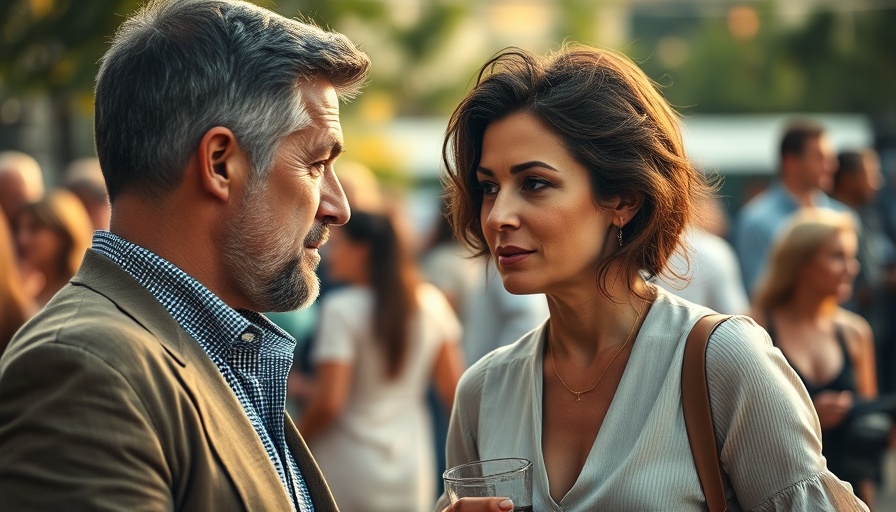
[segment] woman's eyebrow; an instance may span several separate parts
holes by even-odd
[[[534,167],[538,167],[560,172],[556,168],[544,162],[536,160],[533,160],[511,166],[510,171],[511,174],[516,174]],[[490,176],[494,176],[494,172],[486,167],[478,166],[477,172]]]

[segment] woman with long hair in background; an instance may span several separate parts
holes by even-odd
[[[455,388],[464,364],[458,348],[461,328],[447,299],[433,286],[419,280],[400,228],[389,215],[354,212],[346,225],[332,228],[326,254],[327,272],[331,279],[348,285],[329,292],[322,301],[320,319],[312,356],[316,367],[316,389],[301,416],[300,426],[341,510],[348,512],[430,511],[435,499],[435,465],[433,429],[425,397],[431,382],[449,412],[453,403]]]
[[[92,223],[82,203],[73,193],[63,190],[57,190],[48,194],[38,201],[26,204],[18,210],[13,223],[18,253],[21,263],[30,271],[38,274],[40,283],[34,291],[34,299],[41,307],[74,276],[90,244],[93,231]]]
[[[34,312],[36,306],[25,291],[16,259],[13,241],[5,215],[0,210],[0,354],[2,354],[14,334]]]
[[[855,492],[869,505],[873,505],[873,480],[879,476],[879,462],[856,463],[854,450],[847,438],[848,418],[855,402],[874,399],[878,395],[872,330],[865,318],[841,308],[839,304],[850,297],[858,270],[857,253],[858,241],[853,219],[849,214],[823,209],[805,209],[794,216],[778,237],[771,256],[767,273],[756,292],[752,315],[768,332],[773,342],[783,353],[809,392],[822,429],[822,452],[832,473],[852,484]]]

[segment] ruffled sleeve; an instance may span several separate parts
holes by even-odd
[[[825,469],[814,476],[796,483],[782,490],[750,510],[758,512],[799,511],[868,511],[868,509],[853,493],[850,485],[840,480],[834,475]]]
[[[862,511],[868,509],[853,493],[850,485],[841,481],[828,470],[821,449],[820,426],[808,393],[779,350],[772,345],[767,333],[751,319],[742,316],[732,318],[723,324],[711,338],[707,351],[707,376],[717,439],[720,445],[722,467],[743,510],[834,511]]]

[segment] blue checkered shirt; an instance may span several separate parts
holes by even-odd
[[[92,249],[119,265],[152,294],[186,332],[196,340],[217,367],[236,396],[267,451],[269,457],[293,502],[293,510],[313,512],[311,497],[296,463],[287,446],[284,422],[287,376],[291,365],[296,342],[293,338],[260,314],[232,309],[205,287],[176,266],[152,252],[106,231],[98,231],[94,235]]]

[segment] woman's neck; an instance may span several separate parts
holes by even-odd
[[[789,301],[782,305],[780,309],[789,317],[795,321],[810,322],[826,322],[833,319],[839,306],[837,297],[833,296],[820,296],[820,295],[797,291],[797,292]]]
[[[596,287],[593,293],[574,295],[547,295],[550,312],[550,321],[548,327],[548,335],[555,353],[564,355],[572,353],[578,358],[590,359],[598,352],[610,348],[616,349],[634,337],[642,322],[650,302],[655,295],[655,289],[640,278],[633,289],[609,290],[612,295],[608,297],[602,294]],[[645,301],[642,296],[652,298]]]

